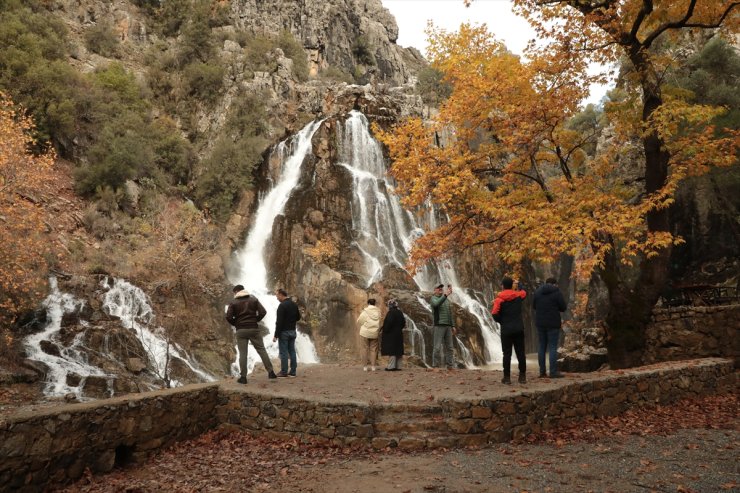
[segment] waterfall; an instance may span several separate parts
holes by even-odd
[[[46,396],[59,396],[72,393],[81,398],[83,382],[76,386],[68,384],[67,379],[68,373],[72,373],[85,377],[89,376],[112,377],[104,372],[99,368],[88,364],[77,348],[79,344],[79,337],[76,337],[72,346],[68,348],[61,344],[57,344],[59,355],[48,354],[41,349],[41,341],[58,341],[63,315],[77,312],[84,306],[84,302],[67,293],[63,293],[59,290],[57,280],[54,276],[49,278],[50,293],[41,305],[47,310],[48,323],[43,331],[28,336],[24,341],[25,348],[29,359],[41,362],[47,366],[46,382],[43,391]]]
[[[410,351],[412,356],[417,356],[422,359],[425,363],[430,364],[427,360],[425,342],[423,334],[421,330],[417,326],[413,319],[411,319],[408,315],[404,314],[406,321],[406,328],[403,330],[409,332]],[[418,342],[418,348],[417,345],[417,340]]]
[[[365,258],[366,276],[366,285],[370,287],[381,275],[383,266],[389,264],[404,268],[410,250],[415,240],[424,233],[413,214],[402,207],[399,198],[393,193],[394,185],[388,175],[380,144],[370,135],[368,121],[360,112],[352,111],[343,126],[338,126],[340,149],[340,164],[351,173],[355,193],[352,202],[352,228],[355,235],[355,245]],[[455,288],[451,299],[473,315],[479,323],[484,343],[484,356],[488,365],[502,353],[495,323],[486,307],[461,288]],[[455,269],[450,262],[438,262],[420,270],[413,278],[422,290],[429,291],[439,282],[459,287]],[[458,343],[466,366],[472,366],[472,358],[458,337]],[[427,209],[427,224],[433,229],[436,225],[435,210],[430,205]],[[425,300],[423,304],[432,312]]]
[[[155,317],[146,294],[139,288],[122,279],[114,278],[112,287],[106,277],[101,283],[101,287],[108,289],[104,296],[102,308],[110,315],[120,319],[124,327],[130,329],[139,340],[145,353],[143,359],[148,360],[150,369],[158,378],[163,379],[169,376],[168,360],[175,358],[179,359],[195,374],[204,381],[215,381],[214,377],[201,369],[187,354],[184,349],[170,340],[163,327],[151,327]],[[177,386],[181,384],[176,380],[171,378],[170,385]]]
[[[271,358],[278,357],[278,344],[271,341],[274,328],[278,303],[273,291],[267,284],[267,270],[263,253],[272,233],[272,227],[276,217],[282,213],[292,191],[299,181],[302,164],[312,148],[311,139],[324,120],[310,123],[291,139],[282,142],[276,146],[275,152],[281,164],[280,176],[272,188],[260,202],[253,225],[247,236],[244,247],[236,253],[236,260],[239,267],[238,275],[230,280],[235,284],[242,284],[250,294],[256,296],[268,312],[263,322],[270,329],[270,333],[264,337],[265,346]],[[297,359],[302,363],[318,363],[318,357],[312,342],[307,335],[299,332],[296,341]],[[255,351],[249,351],[248,356],[248,366],[250,373],[259,358]],[[238,354],[237,361],[232,366],[232,373],[238,374]]]

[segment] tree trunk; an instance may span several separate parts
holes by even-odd
[[[601,272],[602,278],[608,287],[610,305],[606,320],[608,334],[607,343],[611,368],[623,368],[641,364],[645,345],[645,331],[649,323],[653,308],[666,283],[669,273],[669,265],[672,247],[660,249],[654,257],[640,259],[638,278],[626,275],[613,249],[608,256]],[[661,189],[667,181],[670,156],[662,140],[654,130],[644,135],[642,140],[645,158],[645,192],[649,195]],[[650,68],[641,53],[633,59],[636,70],[645,77],[642,82],[643,98],[643,122],[648,122],[653,113],[661,106],[662,100],[657,84],[649,81]],[[647,215],[647,232],[670,232],[669,208],[650,211]]]

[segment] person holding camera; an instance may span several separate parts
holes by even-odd
[[[495,321],[499,323],[503,354],[503,367],[504,375],[501,383],[511,384],[510,373],[512,346],[517,357],[519,369],[519,383],[526,383],[526,367],[524,325],[522,315],[522,308],[523,302],[526,297],[526,291],[520,289],[519,282],[505,276],[502,281],[503,289],[495,298],[491,312]]]
[[[447,369],[454,369],[453,341],[453,337],[456,332],[451,304],[448,298],[452,292],[452,287],[449,283],[443,292],[444,284],[440,284],[434,288],[434,293],[430,301],[433,313],[433,343],[432,366],[436,368],[441,365],[442,353],[444,350],[444,359]]]

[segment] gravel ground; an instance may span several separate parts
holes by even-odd
[[[269,490],[275,492],[355,492],[360,493],[395,492],[546,492],[553,493],[592,492],[696,492],[700,493],[740,491],[740,441],[736,430],[682,430],[670,436],[618,437],[592,442],[573,443],[562,445],[508,445],[482,450],[352,459],[347,461],[291,470],[287,476],[269,484]],[[257,485],[254,491],[266,490],[265,485]]]

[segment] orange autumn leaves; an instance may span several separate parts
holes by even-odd
[[[391,171],[407,206],[416,207],[433,202],[444,211],[449,221],[416,242],[410,263],[417,268],[430,259],[447,256],[477,245],[508,262],[516,262],[525,258],[550,261],[562,252],[576,256],[582,275],[601,264],[606,254],[618,247],[621,260],[628,264],[640,255],[650,256],[660,249],[681,240],[666,232],[647,231],[647,213],[671,205],[677,185],[687,176],[701,174],[711,166],[734,165],[738,137],[716,138],[709,122],[723,110],[692,104],[677,97],[665,96],[662,105],[643,122],[639,90],[632,86],[631,93],[606,105],[601,125],[605,133],[570,128],[569,121],[578,113],[580,101],[588,95],[588,85],[602,77],[587,75],[586,68],[593,56],[579,56],[573,51],[549,47],[528,52],[525,60],[513,55],[483,27],[462,26],[458,33],[431,30],[429,51],[433,64],[454,87],[450,98],[441,105],[439,113],[431,123],[409,118],[389,131],[376,130],[381,141],[388,147],[392,163]],[[655,131],[671,154],[668,178],[656,193],[645,195],[640,180],[625,180],[643,160],[640,137]],[[598,144],[597,154],[587,151]],[[598,42],[607,39],[602,30]]]
[[[42,237],[46,227],[44,222],[45,214],[41,204],[43,198],[40,194],[46,181],[53,179],[51,172],[55,156],[50,150],[37,156],[29,151],[35,143],[31,135],[34,127],[30,119],[19,112],[5,95],[0,92],[0,329],[6,329],[20,311],[37,305],[45,295],[45,281],[47,273],[47,260],[51,254],[50,244]]]

